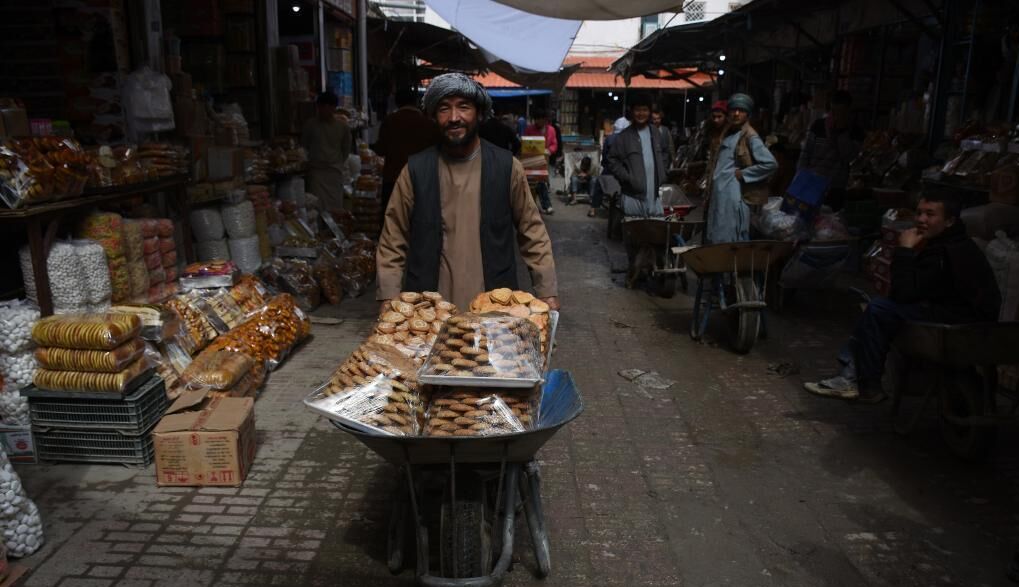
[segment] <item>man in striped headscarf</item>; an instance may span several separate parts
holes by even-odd
[[[378,287],[377,299],[385,303],[404,291],[437,291],[462,309],[480,292],[502,287],[518,289],[516,259],[517,250],[529,269],[535,293],[553,309],[558,309],[556,273],[549,236],[529,190],[523,167],[509,152],[479,138],[479,125],[491,111],[491,98],[482,86],[465,74],[451,73],[433,78],[423,98],[423,109],[441,128],[441,144],[412,155],[397,180],[388,208],[376,258]]]

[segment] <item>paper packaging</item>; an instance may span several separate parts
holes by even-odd
[[[253,463],[256,445],[253,398],[209,398],[207,390],[195,390],[183,394],[168,410],[153,432],[157,481],[157,486],[240,486]]]
[[[11,462],[17,464],[33,464],[38,463],[30,424],[24,426],[0,424],[0,445]]]

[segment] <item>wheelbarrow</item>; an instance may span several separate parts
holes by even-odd
[[[714,310],[720,310],[729,317],[731,336],[731,345],[736,352],[742,354],[749,352],[762,332],[766,333],[763,314],[766,307],[766,288],[771,267],[785,260],[792,252],[793,244],[785,241],[748,241],[744,242],[723,243],[690,248],[681,252],[681,256],[686,265],[698,276],[698,285],[695,297],[690,333],[691,339],[700,340],[706,331],[709,319]]]
[[[912,431],[929,405],[936,402],[941,433],[952,452],[965,459],[975,460],[985,456],[994,443],[998,426],[1013,421],[1019,402],[1019,398],[1012,397],[1012,407],[1004,415],[997,411],[998,383],[997,366],[1019,363],[1019,322],[948,324],[921,322],[907,322],[893,342],[894,358],[891,413],[896,432],[904,435]],[[922,406],[908,418],[901,417],[903,397],[918,394],[922,399]],[[926,381],[922,391],[914,394],[911,384],[925,369],[932,381]]]
[[[689,290],[685,267],[680,253],[687,248],[686,244],[702,231],[705,223],[701,221],[687,221],[680,219],[692,210],[692,205],[683,210],[682,217],[678,213],[671,216],[646,218],[635,217],[623,218],[622,225],[624,240],[628,247],[635,247],[639,250],[635,259],[631,259],[627,274],[628,285],[632,285],[643,265],[648,266],[654,290],[663,298],[672,298],[675,294],[679,280],[684,291]]]
[[[407,561],[407,529],[411,533],[416,555],[415,568],[418,584],[431,587],[486,587],[500,584],[512,564],[516,516],[522,510],[527,522],[536,561],[536,575],[544,579],[551,571],[550,546],[540,492],[540,470],[534,456],[557,431],[582,413],[583,403],[571,375],[567,371],[553,370],[547,373],[542,389],[537,422],[533,429],[513,434],[472,437],[417,437],[388,435],[370,428],[354,426],[326,414],[337,428],[352,435],[385,460],[399,468],[406,491],[394,500],[388,529],[387,566],[393,574],[401,573]]]

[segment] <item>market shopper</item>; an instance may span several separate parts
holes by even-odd
[[[618,180],[623,194],[622,205],[624,215],[641,217],[660,216],[664,214],[658,190],[665,179],[668,154],[658,132],[650,125],[651,111],[651,98],[645,94],[637,94],[631,100],[631,124],[618,133],[611,146],[606,161],[609,172]]]
[[[553,126],[549,123],[546,112],[542,109],[536,108],[533,114],[533,122],[525,128],[523,136],[532,136],[543,137],[545,141],[545,156],[549,163],[550,171],[559,150],[556,131]],[[541,212],[550,215],[554,213],[551,203],[548,182],[537,182],[536,189],[540,203]]]
[[[333,92],[322,92],[318,97],[316,103],[316,116],[306,121],[302,129],[301,142],[308,156],[307,190],[318,198],[320,207],[324,210],[343,209],[344,183],[344,170],[347,159],[351,151],[351,132],[347,123],[338,119],[336,114],[338,103],[338,97]]]
[[[668,162],[670,166],[675,159],[676,151],[672,133],[668,125],[664,125],[664,115],[661,109],[656,105],[652,110],[652,123],[655,129],[659,134],[661,142],[667,147],[668,157]]]
[[[730,97],[727,103],[729,113],[728,124],[724,131],[713,161],[709,161],[707,172],[711,174],[708,189],[709,197],[705,238],[706,243],[736,242],[749,240],[750,206],[744,198],[744,192],[756,185],[760,185],[777,170],[778,163],[755,130],[749,125],[749,117],[755,105],[750,95],[738,93]]]
[[[797,168],[809,170],[830,180],[829,187],[824,202],[837,212],[844,204],[850,169],[850,164],[860,151],[864,137],[863,129],[851,122],[851,111],[852,97],[847,91],[839,90],[831,96],[829,110],[827,115],[813,122],[803,142]]]
[[[385,117],[380,127],[378,140],[373,147],[376,152],[385,158],[382,188],[382,205],[383,215],[387,206],[397,178],[411,155],[437,144],[440,139],[439,129],[433,120],[427,119],[417,106],[417,93],[407,88],[395,93],[396,110]]]
[[[603,198],[606,193],[614,193],[618,186],[618,182],[609,170],[608,156],[611,151],[612,145],[619,134],[629,126],[629,121],[621,117],[622,123],[618,121],[612,125],[611,133],[605,136],[602,144],[600,164],[601,174],[591,184],[591,206],[588,212],[588,217],[595,217],[603,204]],[[609,189],[608,186],[612,184],[616,184]]]
[[[509,151],[515,156],[519,155],[521,147],[520,140],[512,127],[499,117],[493,116],[488,116],[481,124],[479,128],[479,134],[481,138],[496,146],[500,147]]]
[[[890,297],[872,299],[838,358],[842,366],[839,375],[817,382],[805,382],[805,389],[817,395],[875,403],[885,398],[880,385],[885,359],[891,344],[906,321],[960,323],[997,320],[1001,301],[995,277],[984,254],[968,235],[960,217],[961,203],[952,195],[929,195],[922,196],[917,208],[916,226],[901,233],[891,267]]]
[[[434,77],[423,99],[425,114],[437,122],[443,134],[440,145],[413,155],[400,174],[389,205],[376,256],[378,288],[377,300],[393,300],[401,291],[437,291],[462,309],[480,292],[501,287],[518,288],[515,256],[518,252],[529,269],[535,294],[556,310],[558,306],[556,271],[549,236],[529,190],[523,167],[508,151],[494,146],[478,137],[479,124],[491,110],[491,99],[483,87],[465,74],[451,73]]]

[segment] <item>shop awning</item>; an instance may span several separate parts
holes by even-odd
[[[530,96],[541,95],[548,95],[552,94],[551,90],[533,89],[527,89],[523,88],[515,89],[492,89],[487,91],[492,98],[510,98]]]
[[[476,45],[492,56],[489,61],[501,60],[520,70],[528,72],[557,73],[581,25],[581,20],[568,20],[539,16],[518,10],[491,0],[473,0],[466,2],[459,0],[426,0],[429,6],[453,27]]]
[[[552,18],[587,20],[612,20],[623,19],[666,12],[681,12],[684,2],[675,0],[543,0],[495,0],[501,4],[511,6],[523,11]]]

